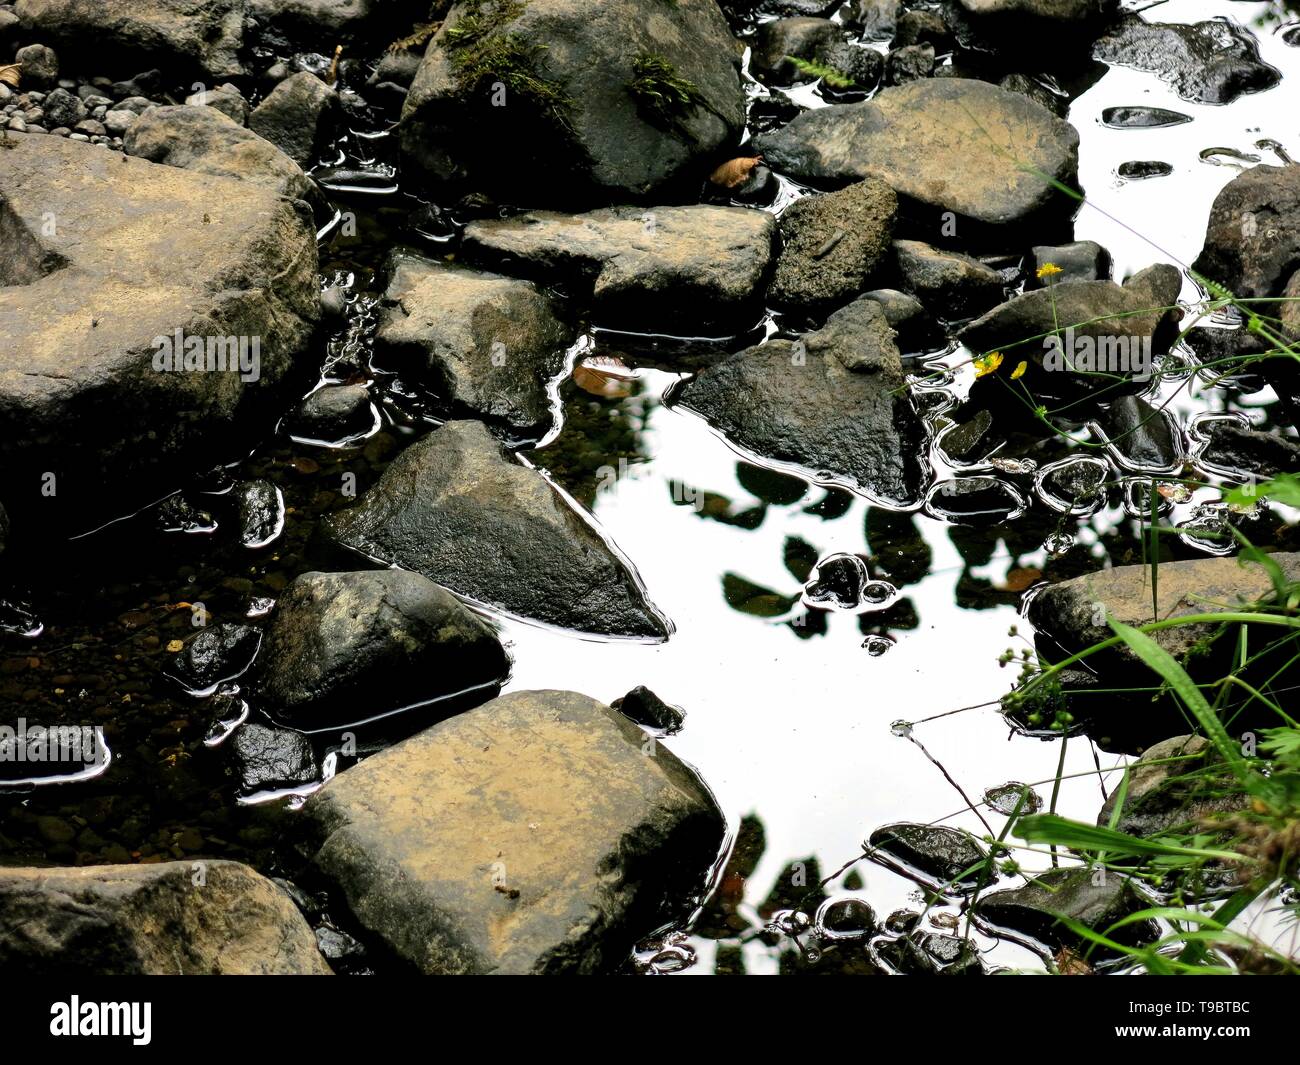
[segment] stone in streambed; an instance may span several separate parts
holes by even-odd
[[[375,414],[368,388],[362,384],[346,385],[327,385],[310,394],[294,412],[291,423],[292,432],[302,438],[327,442],[338,442],[368,431],[375,426]]]
[[[983,848],[970,833],[942,826],[903,822],[884,826],[872,832],[868,842],[873,850],[922,876],[931,886],[951,892],[965,893],[974,889],[979,882],[982,864],[987,857]]]
[[[254,723],[245,723],[238,727],[225,745],[231,765],[231,770],[237,777],[241,793],[247,796],[262,791],[296,788],[312,784],[320,779],[320,771],[312,744],[306,736],[292,730],[272,727]]]
[[[239,484],[233,493],[238,513],[239,529],[239,539],[243,546],[254,549],[267,546],[278,538],[284,527],[285,515],[285,505],[283,495],[279,487],[267,481],[257,480]]]
[[[998,272],[977,259],[960,253],[937,248],[919,241],[899,240],[892,245],[904,288],[943,318],[952,320],[973,317],[999,302],[1004,294],[1005,282]]]
[[[1028,275],[1026,279],[1026,290],[1078,281],[1105,281],[1111,279],[1111,257],[1105,248],[1093,241],[1081,241],[1055,246],[1038,245],[1032,248]],[[1040,278],[1038,273],[1045,266],[1056,267],[1053,271]]]
[[[968,49],[1001,53],[1018,52],[1022,50],[1080,51],[1101,32],[1119,9],[1118,0],[945,0],[943,7],[944,16],[961,45]]]
[[[641,728],[590,697],[562,691],[516,692],[443,722],[339,774],[307,802],[304,812],[316,849],[312,864],[338,889],[358,923],[423,973],[595,973],[616,970],[637,940],[676,916],[670,902],[701,890],[723,840],[725,820],[699,777],[661,745],[647,758]]]
[[[1300,445],[1295,440],[1264,431],[1253,429],[1230,420],[1212,420],[1204,426],[1205,442],[1197,451],[1197,458],[1218,468],[1232,471],[1240,476],[1266,479],[1300,470]]]
[[[981,897],[971,908],[977,917],[994,927],[1019,932],[1053,949],[1088,942],[1060,921],[1061,915],[1104,935],[1114,923],[1151,905],[1132,885],[1128,878],[1109,870],[1098,873],[1089,868],[1054,869],[1037,876],[1022,887],[992,892]],[[1159,936],[1159,928],[1152,920],[1134,922],[1108,936],[1119,942],[1133,944],[1149,942]]]
[[[679,707],[666,703],[652,691],[644,686],[637,686],[622,697],[613,701],[610,706],[639,724],[671,734],[680,731],[684,723],[685,714]]]
[[[1154,407],[1140,396],[1126,395],[1111,402],[1101,414],[1096,423],[1101,442],[1109,445],[1123,467],[1139,472],[1175,472],[1180,469],[1183,461],[1182,439],[1176,421],[1168,411]]]
[[[347,547],[420,573],[465,597],[519,615],[565,628],[610,635],[662,639],[669,632],[666,622],[650,604],[632,569],[538,472],[520,464],[507,453],[481,422],[450,422],[404,450],[355,507],[332,517],[327,524],[334,539]]]
[[[302,168],[309,168],[324,145],[341,111],[339,94],[313,73],[303,71],[282,80],[248,116],[248,125],[251,130],[277,147]]]
[[[1240,299],[1269,299],[1281,296],[1300,259],[1300,166],[1277,167],[1261,164],[1245,171],[1221,188],[1211,208],[1202,250],[1192,268],[1204,277],[1226,287]]]

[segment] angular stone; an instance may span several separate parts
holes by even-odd
[[[974,889],[980,881],[980,866],[987,858],[984,849],[970,833],[948,827],[904,822],[884,826],[872,832],[869,841],[870,846],[926,878],[931,885],[952,892],[963,893]]]
[[[254,723],[245,723],[237,728],[226,745],[243,794],[248,795],[261,791],[296,788],[315,783],[321,776],[311,741],[302,734],[288,729],[274,728]]]
[[[341,773],[308,801],[304,813],[318,848],[312,864],[338,888],[358,922],[423,973],[589,973],[613,971],[624,962],[635,940],[690,907],[690,896],[701,889],[723,841],[724,821],[712,797],[695,774],[662,745],[644,755],[645,734],[625,717],[586,696],[561,691],[526,691],[509,695],[435,726]]]
[[[1211,208],[1203,248],[1192,267],[1198,274],[1229,289],[1236,297],[1244,299],[1269,299],[1279,297],[1300,260],[1300,167],[1259,165],[1242,172],[1220,190]]]
[[[1056,246],[1037,245],[1031,249],[1030,270],[1026,282],[1026,289],[1042,288],[1049,284],[1054,286],[1074,281],[1103,281],[1111,279],[1111,258],[1108,251],[1096,242],[1082,241]],[[1037,275],[1043,267],[1051,265],[1058,271],[1041,278]]]
[[[341,110],[339,94],[314,74],[304,70],[281,81],[248,116],[248,125],[251,130],[276,146],[302,168],[309,168],[327,139],[332,125]]]
[[[951,320],[971,317],[982,312],[1000,301],[1005,291],[1005,282],[997,271],[976,259],[960,253],[936,248],[919,241],[901,240],[893,244],[899,270],[905,288],[942,317]]]

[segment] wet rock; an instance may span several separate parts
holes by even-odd
[[[895,34],[892,41],[893,48],[900,48],[923,44],[931,44],[937,53],[943,53],[951,50],[954,42],[949,28],[942,15],[932,10],[918,9],[904,12],[897,20]]]
[[[542,475],[515,462],[480,422],[450,422],[403,451],[358,505],[328,521],[334,539],[365,554],[414,570],[466,597],[525,617],[572,629],[618,636],[665,637],[667,624],[647,600],[632,570],[585,520],[572,509]]]
[[[998,80],[999,87],[1022,94],[1062,118],[1066,117],[1069,107],[1069,97],[1050,89],[1037,79],[1018,73],[1011,73]]]
[[[219,622],[206,627],[188,640],[180,650],[175,653],[165,667],[165,672],[191,694],[202,695],[212,692],[220,683],[235,679],[246,672],[257,654],[262,638],[260,630],[251,626],[228,622]]]
[[[242,126],[246,124],[249,114],[248,102],[234,85],[227,83],[210,90],[204,89],[185,98],[185,104],[192,106],[212,106],[238,125]]]
[[[1278,297],[1300,263],[1300,166],[1275,167],[1261,164],[1243,172],[1222,188],[1211,207],[1203,249],[1192,266],[1197,273],[1223,285],[1241,299],[1265,299]]]
[[[1000,351],[1008,368],[1026,360],[1030,369],[1025,383],[1034,395],[1067,396],[1095,395],[1114,390],[1120,383],[1151,373],[1153,360],[1166,352],[1176,335],[1177,299],[1181,286],[1182,274],[1174,265],[1155,264],[1128,278],[1122,286],[1108,281],[1076,282],[1029,291],[1012,298],[959,330],[958,337],[974,353]]]
[[[1141,397],[1128,395],[1111,402],[1098,418],[1099,439],[1110,447],[1121,465],[1138,472],[1175,472],[1181,468],[1183,460],[1181,436],[1172,417],[1167,411],[1153,407]]]
[[[1226,19],[1183,25],[1152,24],[1130,16],[1094,44],[1093,57],[1102,62],[1127,66],[1155,74],[1168,83],[1181,98],[1202,103],[1227,104],[1243,93],[1258,92],[1276,85],[1281,75],[1277,69],[1260,60],[1256,40],[1248,30]]]
[[[654,326],[656,332],[737,323],[757,314],[771,259],[776,223],[768,213],[744,208],[715,206],[617,207],[575,216],[536,211],[509,219],[471,222],[464,232],[463,254],[505,272],[553,283],[558,275],[590,285],[595,312],[602,324]]]
[[[319,311],[315,231],[292,204],[256,186],[152,164],[54,137],[25,137],[0,154],[0,228],[12,235],[0,249],[0,389],[7,430],[0,442],[0,461],[7,470],[2,502],[16,520],[21,510],[41,523],[65,520],[64,533],[79,531],[104,516],[126,513],[221,458],[243,456],[258,413],[278,404],[295,356],[306,347]],[[203,343],[205,359],[230,368],[241,345],[246,362],[220,372],[185,372],[183,358],[169,372],[165,355],[179,330],[184,344]],[[42,494],[42,477],[52,471],[57,478],[57,495]],[[63,221],[52,234],[44,226],[50,212]]]
[[[1050,49],[1054,51],[1077,52],[1102,30],[1119,9],[1118,0],[972,0],[944,0],[943,14],[963,48],[1000,53],[1016,53],[1026,49]]]
[[[978,951],[971,940],[937,933],[917,932],[903,938],[881,943],[877,948],[880,958],[898,972],[910,975],[936,976],[943,975],[958,976],[983,975],[984,969]]]
[[[859,556],[846,553],[838,553],[819,561],[805,587],[805,597],[812,602],[834,608],[848,610],[857,608],[862,601],[870,576],[866,564]]]
[[[744,122],[744,98],[739,79],[739,56],[729,29],[714,0],[680,0],[668,6],[660,0],[535,0],[508,8],[504,20],[462,1],[453,5],[429,47],[403,106],[400,133],[403,155],[410,167],[435,181],[471,185],[507,202],[525,201],[574,207],[650,196],[704,165],[706,157],[739,138]],[[503,85],[510,106],[494,106],[494,84]],[[515,68],[503,79],[495,71],[504,63]]]
[[[932,44],[924,43],[897,48],[890,52],[885,61],[885,80],[888,85],[896,86],[932,76],[935,66],[935,50]]]
[[[850,0],[840,8],[840,17],[843,24],[862,33],[867,37],[876,40],[887,40],[893,37],[896,24],[902,10],[901,0]]]
[[[895,331],[897,344],[904,353],[928,350],[942,343],[943,332],[921,303],[913,296],[895,289],[877,289],[865,293],[863,297],[873,300],[881,306],[890,327]]]
[[[339,94],[314,74],[304,71],[293,75],[280,82],[248,116],[248,125],[251,130],[277,147],[302,168],[309,168],[328,139],[340,113]]]
[[[296,163],[275,146],[255,133],[238,125],[216,108],[182,105],[153,108],[145,113],[129,127],[122,141],[127,154],[165,165],[207,174],[240,179],[250,185],[258,185],[283,196],[311,201],[316,195],[313,184]]]
[[[999,302],[1004,294],[1004,281],[999,273],[978,260],[960,253],[939,249],[918,241],[902,240],[893,243],[897,264],[905,288],[927,306],[932,307],[944,318],[957,319],[973,317]]]
[[[1040,288],[1049,283],[1054,286],[1074,281],[1106,281],[1111,279],[1111,258],[1108,251],[1100,245],[1090,240],[1054,246],[1034,246],[1031,252],[1030,271],[1026,281],[1026,289]],[[1038,277],[1038,273],[1043,267],[1051,265],[1060,271],[1044,278]]]
[[[985,790],[983,798],[991,809],[1005,816],[1018,816],[1036,813],[1043,807],[1043,801],[1040,795],[1026,785],[1016,782],[1009,783]]]
[[[789,85],[801,79],[799,68],[790,61],[790,57],[826,66],[829,54],[843,42],[841,27],[828,19],[800,17],[771,20],[759,26],[751,47],[751,71],[758,80],[770,85]]]
[[[928,511],[953,524],[980,525],[998,524],[1018,516],[1026,507],[1026,500],[1011,484],[996,477],[984,476],[956,477],[940,482],[931,489],[926,501]]]
[[[993,416],[988,409],[980,409],[965,421],[955,423],[943,433],[938,442],[944,455],[953,463],[961,465],[971,465],[979,462],[998,441],[989,432],[993,424]]]
[[[42,44],[30,44],[17,50],[14,56],[14,62],[20,66],[22,88],[29,90],[42,90],[52,88],[57,84],[59,73],[59,59],[54,49]]]
[[[1030,622],[1072,653],[1114,635],[1105,619],[1109,615],[1130,626],[1151,622],[1153,614],[1150,566],[1129,565],[1087,574],[1047,587],[1030,601],[1028,616]],[[1273,587],[1263,567],[1241,565],[1236,558],[1205,558],[1160,563],[1155,615],[1162,619],[1229,610],[1269,597]],[[1151,637],[1175,658],[1182,658],[1215,628],[1211,624],[1177,626],[1152,632]],[[1300,553],[1276,553],[1270,556],[1291,580],[1300,579]],[[1125,646],[1114,649],[1123,662],[1139,668],[1138,658]]]
[[[1018,224],[1062,205],[1050,184],[1022,167],[1034,167],[1061,182],[1072,183],[1077,163],[1078,135],[1072,127],[1025,97],[979,81],[934,78],[879,92],[871,101],[805,111],[781,130],[759,136],[755,144],[770,166],[799,180],[845,183],[871,176],[882,179],[899,193],[934,208],[988,224]],[[1022,170],[1007,163],[1008,158],[1019,159]]]
[[[285,892],[243,864],[228,861],[204,860],[202,884],[191,861],[70,868],[0,868],[0,968],[14,976],[221,975],[328,975],[332,972],[318,950],[310,927]]]
[[[357,921],[423,973],[585,973],[611,971],[623,963],[635,941],[673,917],[664,903],[701,890],[724,837],[724,820],[712,797],[693,772],[661,745],[646,758],[644,733],[622,715],[585,696],[559,691],[530,691],[511,694],[435,726],[338,775],[307,802],[304,813],[319,847],[312,862],[341,892]]]
[[[731,441],[771,459],[798,464],[828,478],[848,481],[872,494],[903,505],[919,500],[930,473],[921,448],[922,425],[905,391],[901,360],[880,304],[863,297],[832,315],[823,328],[796,341],[776,340],[740,352],[706,369],[680,391],[680,401],[706,418]]]
[[[1162,161],[1150,160],[1136,160],[1125,162],[1119,165],[1116,172],[1119,177],[1128,180],[1144,180],[1152,178],[1167,176],[1173,173],[1172,165]]]
[[[278,538],[284,527],[285,505],[282,493],[276,485],[266,481],[258,480],[240,484],[234,491],[239,523],[239,538],[242,545],[248,548],[260,548],[268,545]]]
[[[1105,461],[1091,456],[1071,456],[1042,468],[1036,482],[1044,501],[1055,510],[1072,513],[1089,513],[1101,505],[1105,496],[1103,489],[1110,475],[1110,468]]]
[[[86,117],[88,113],[84,103],[77,97],[62,88],[56,88],[45,96],[41,104],[47,128],[74,127]]]
[[[1300,470],[1300,445],[1295,440],[1264,431],[1251,429],[1232,421],[1216,419],[1205,424],[1206,441],[1197,453],[1197,458],[1221,469],[1262,479],[1268,479],[1283,473],[1293,473]]]
[[[1120,919],[1152,905],[1132,885],[1128,879],[1112,871],[1073,868],[1052,870],[1037,876],[1022,887],[988,893],[975,902],[971,910],[981,921],[998,928],[1018,932],[1052,949],[1079,945],[1081,938],[1059,921],[1064,916],[1104,935]],[[1140,921],[1117,930],[1107,936],[1127,945],[1149,942],[1159,937],[1159,930],[1153,921]]]
[[[1147,837],[1212,820],[1218,815],[1240,811],[1249,805],[1249,797],[1233,784],[1227,773],[1206,773],[1206,765],[1216,760],[1210,743],[1201,736],[1182,735],[1151,744],[1129,768],[1130,777],[1121,812],[1115,824],[1117,830],[1139,837]],[[1119,797],[1118,791],[1113,791],[1101,808],[1097,820],[1098,825],[1109,826]]]
[[[374,412],[368,388],[361,384],[348,385],[329,385],[315,391],[304,400],[293,414],[292,427],[294,434],[303,438],[328,442],[339,442],[367,431],[374,426]]]
[[[189,0],[97,0],[92,5],[78,0],[17,0],[15,10],[27,30],[46,40],[118,65],[143,58],[166,62],[184,77],[196,68],[212,78],[225,78],[245,73],[238,55],[244,44],[244,5],[242,0],[207,0],[199,5]]]
[[[300,733],[287,729],[275,728],[253,723],[245,723],[236,730],[226,746],[234,773],[238,780],[241,794],[250,795],[263,791],[290,789],[309,785],[319,780],[321,774],[310,739]]]
[[[975,889],[979,882],[980,867],[986,859],[984,848],[967,832],[942,826],[902,822],[881,827],[872,832],[868,842],[874,852],[920,876],[929,886],[949,892],[966,893]]]
[[[557,317],[554,303],[531,282],[450,266],[402,252],[392,257],[389,283],[376,332],[376,350],[380,357],[431,381],[441,397],[457,411],[500,422],[521,433],[541,436],[554,421],[548,385],[564,369],[565,353],[574,331]]]
[[[812,310],[840,305],[864,290],[886,260],[898,200],[887,184],[869,178],[837,192],[803,197],[788,207],[779,220],[782,247],[769,288],[769,298],[774,304]]]
[[[612,707],[639,724],[671,734],[679,731],[684,724],[685,714],[679,707],[666,703],[651,690],[643,686],[638,686],[622,697],[611,703]]]
[[[305,47],[321,47],[323,41],[335,41],[386,44],[410,32],[412,25],[430,16],[430,5],[422,0],[388,0],[378,3],[353,0],[245,0],[248,15],[275,40]],[[328,59],[320,56],[322,69],[327,68]]]
[[[510,662],[493,629],[449,593],[421,575],[396,569],[339,573],[306,572],[295,579],[277,602],[253,684],[260,706],[290,725],[317,728],[365,720],[398,708],[496,684],[507,676]]]
[[[1137,128],[1141,129],[1160,128],[1192,122],[1192,116],[1171,110],[1144,106],[1119,106],[1105,109],[1102,114],[1103,124],[1111,128],[1122,129]]]

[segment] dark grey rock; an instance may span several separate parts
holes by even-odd
[[[248,795],[263,791],[303,787],[319,780],[321,774],[311,742],[307,737],[295,731],[246,722],[238,728],[226,746],[231,760],[232,770],[237,776],[241,793]]]
[[[328,385],[314,392],[306,398],[294,413],[291,427],[294,434],[304,438],[329,442],[337,442],[365,432],[374,426],[374,412],[368,388],[361,384],[348,385]]]
[[[1197,458],[1223,470],[1261,479],[1268,479],[1284,473],[1300,472],[1300,445],[1295,440],[1264,431],[1251,429],[1232,421],[1216,419],[1205,424],[1206,442],[1197,450]]]
[[[30,89],[43,89],[55,86],[58,80],[59,60],[55,50],[43,44],[32,44],[18,49],[13,60],[20,65],[23,87]]]
[[[44,113],[46,123],[49,128],[62,127],[73,128],[86,117],[88,112],[84,103],[77,97],[61,88],[57,88],[45,96],[41,106]]]
[[[1018,932],[1054,950],[1064,946],[1076,947],[1082,942],[1081,938],[1058,919],[1062,915],[1120,943],[1135,944],[1149,942],[1159,937],[1159,927],[1152,921],[1140,921],[1109,933],[1112,925],[1127,916],[1151,905],[1127,878],[1114,871],[1073,868],[1053,870],[1039,875],[1022,887],[994,892],[982,896],[972,907],[974,914],[989,925]]]
[[[788,85],[803,79],[796,65],[789,61],[789,57],[825,65],[830,52],[843,41],[842,30],[835,22],[820,18],[795,17],[775,20],[760,25],[751,46],[750,70],[755,77],[769,85]]]
[[[285,505],[282,493],[276,485],[261,479],[242,483],[233,492],[238,512],[240,542],[247,548],[259,548],[267,546],[278,538],[284,527],[285,515]]]
[[[1161,128],[1191,122],[1193,117],[1184,113],[1165,109],[1141,106],[1120,106],[1105,109],[1102,114],[1103,124],[1112,128],[1127,129]]]
[[[304,71],[282,80],[248,116],[248,125],[251,130],[272,143],[304,169],[309,168],[328,139],[341,111],[338,93],[314,74]]]
[[[1042,288],[1047,283],[1058,285],[1073,281],[1103,281],[1111,279],[1111,259],[1108,251],[1096,242],[1083,241],[1054,246],[1039,245],[1032,248],[1029,275],[1026,280],[1026,289]],[[1038,271],[1049,264],[1060,270],[1045,278],[1039,278]]]
[[[671,734],[680,731],[684,724],[685,714],[679,707],[666,703],[652,691],[644,686],[637,686],[622,697],[614,701],[610,706],[639,724]]]
[[[1199,275],[1226,287],[1240,299],[1269,299],[1279,297],[1300,261],[1300,167],[1259,165],[1242,172],[1220,190],[1211,208],[1203,249],[1192,266]]]
[[[980,880],[980,867],[987,857],[985,850],[976,839],[967,832],[943,826],[902,822],[880,827],[872,832],[868,842],[873,851],[919,875],[931,886],[952,893],[967,893],[975,889]]]
[[[235,679],[246,672],[257,654],[262,640],[261,630],[251,626],[228,622],[218,622],[204,628],[185,643],[181,650],[175,653],[165,667],[165,672],[184,688],[194,694],[204,694],[213,691],[220,683]]]
[[[935,66],[935,47],[928,43],[901,46],[891,51],[885,61],[885,80],[887,84],[896,86],[932,76]]]
[[[1005,283],[999,273],[978,260],[963,254],[936,248],[918,241],[902,240],[894,242],[897,264],[904,288],[943,318],[953,320],[973,317],[999,302],[1005,292]]]
[[[895,330],[897,343],[903,353],[924,351],[941,344],[943,340],[943,332],[916,297],[895,289],[877,289],[867,292],[863,296],[880,304],[890,327]]]
[[[1181,436],[1171,415],[1163,409],[1156,409],[1139,396],[1125,395],[1111,402],[1098,418],[1099,437],[1117,452],[1122,465],[1140,472],[1169,472],[1181,468],[1183,457]]]

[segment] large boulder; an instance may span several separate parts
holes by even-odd
[[[880,304],[865,296],[832,315],[823,328],[796,341],[774,340],[739,352],[704,370],[680,390],[677,399],[700,414],[734,443],[767,458],[804,467],[821,479],[849,484],[894,505],[910,506],[920,501],[931,474],[924,453],[924,429],[908,395],[899,350]]]
[[[565,628],[616,636],[664,638],[668,625],[648,601],[632,568],[541,474],[513,459],[480,422],[451,421],[403,451],[356,506],[329,519],[330,534],[344,546],[415,571],[469,599],[521,616]]]
[[[450,594],[421,575],[400,570],[333,573],[311,572],[298,576],[278,600],[258,661],[254,688],[259,706],[290,724],[314,728],[366,720],[401,707],[500,683],[509,672],[509,659],[491,627]]]
[[[1273,299],[1279,296],[1300,265],[1300,167],[1259,165],[1240,173],[1220,190],[1211,208],[1202,250],[1192,267],[1200,275],[1227,288],[1240,299]],[[1266,304],[1255,308],[1261,314],[1272,315],[1277,312]]]
[[[1027,47],[1053,47],[1055,59],[1059,53],[1083,49],[1090,38],[1098,34],[1119,8],[1118,0],[944,0],[943,9],[945,20],[962,46],[969,49],[1001,53],[1016,52]]]
[[[0,868],[0,970],[8,974],[50,977],[121,975],[328,975],[332,971],[317,949],[314,934],[286,892],[239,862],[205,860],[199,861],[64,868]]]
[[[693,174],[711,153],[740,137],[746,110],[739,77],[739,52],[715,0],[461,0],[452,6],[426,53],[404,104],[400,132],[403,154],[412,168],[439,182],[467,183],[509,201],[575,206],[651,196],[656,190]]]
[[[410,32],[412,26],[428,17],[431,9],[430,0],[245,0],[247,14],[269,33],[274,41],[320,47],[322,41],[358,41],[388,44]]]
[[[406,252],[393,256],[388,287],[375,335],[378,357],[429,380],[454,411],[502,423],[521,435],[540,436],[551,426],[553,415],[548,386],[564,369],[566,349],[573,339],[574,331],[559,318],[552,300],[531,282],[439,263]]]
[[[96,70],[139,70],[138,61],[165,64],[184,76],[197,70],[217,79],[245,74],[239,53],[244,46],[245,0],[18,0],[15,9],[26,31],[67,51],[75,50],[94,59]]]
[[[315,232],[303,207],[256,185],[162,166],[54,137],[22,137],[0,155],[0,321],[0,417],[7,429],[0,440],[0,460],[6,472],[2,501],[15,521],[65,519],[65,530],[150,502],[181,478],[243,453],[256,415],[278,405],[295,356],[305,348],[319,313]],[[166,359],[179,331],[184,347],[203,344],[206,373]]]
[[[281,81],[248,116],[248,125],[251,130],[276,146],[300,167],[308,168],[315,162],[318,151],[324,146],[341,110],[340,96],[312,72],[302,71]]]
[[[1069,200],[1054,190],[1052,180],[1071,184],[1076,178],[1078,135],[1074,128],[1025,96],[981,81],[944,77],[883,90],[870,101],[805,111],[782,129],[757,137],[756,147],[770,166],[799,180],[838,185],[874,176],[916,202],[978,222],[996,225],[1022,224],[1057,208],[1068,209]]]
[[[724,838],[724,820],[708,790],[690,768],[614,710],[586,696],[562,691],[516,692],[433,727],[341,773],[308,801],[304,811],[317,849],[312,863],[338,888],[357,921],[423,973],[515,974],[611,972],[624,963],[637,939],[691,908],[693,896],[702,889]]]
[[[464,232],[463,252],[467,258],[500,270],[551,283],[560,277],[590,289],[594,313],[602,325],[653,326],[657,332],[748,324],[761,312],[763,289],[771,259],[776,223],[767,212],[738,207],[704,206],[645,207],[605,208],[577,216],[537,211],[512,218],[472,222]]]

